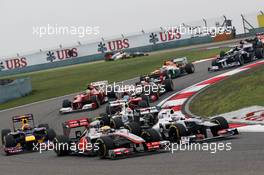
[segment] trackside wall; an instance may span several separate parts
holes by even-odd
[[[13,99],[19,98],[27,95],[32,91],[31,80],[30,78],[25,78],[23,79],[19,79],[15,80],[12,82],[8,84],[4,85],[0,85],[0,103],[3,103]]]

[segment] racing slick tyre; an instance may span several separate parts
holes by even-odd
[[[117,98],[116,94],[114,90],[111,90],[111,91],[107,93],[107,97],[111,100],[117,99]]]
[[[115,109],[117,108],[112,107],[109,105],[107,105],[106,108],[106,114],[111,115],[112,115],[119,111],[120,110]]]
[[[165,73],[165,77],[168,79],[170,79],[174,77],[173,75],[173,71],[171,70],[167,70]]]
[[[54,150],[58,157],[59,156],[65,156],[69,154],[70,152],[70,142],[69,138],[63,135],[59,135],[55,137],[54,140]]]
[[[100,125],[103,126],[110,126],[110,119],[107,115],[103,115],[100,119]]]
[[[52,141],[53,141],[56,136],[56,132],[52,129],[49,128],[46,130],[47,134],[47,140]]]
[[[211,121],[213,123],[218,124],[218,126],[215,126],[210,128],[213,135],[214,136],[218,136],[218,132],[219,130],[228,129],[229,127],[229,125],[227,121],[224,117],[219,116],[219,117],[212,118]]]
[[[130,122],[130,123],[124,125],[124,128],[128,129],[131,133],[136,135],[139,136],[140,136],[142,131],[140,125],[138,123],[134,122]]]
[[[173,86],[173,81],[170,79],[165,79],[164,83],[165,87],[164,87],[167,92],[173,91],[174,85]]]
[[[187,136],[188,134],[186,129],[184,125],[180,124],[172,124],[169,128],[169,133],[168,131],[169,139],[172,142],[180,142],[182,136]]]
[[[5,142],[4,141],[4,137],[6,137],[10,132],[11,134],[11,130],[9,129],[4,129],[2,130],[1,131],[1,138],[2,144],[3,146]]]
[[[143,131],[142,130],[141,137],[147,142],[155,142],[160,141],[162,140],[160,135],[156,130],[152,129],[147,129]]]
[[[117,118],[111,118],[110,121],[110,127],[114,129],[119,129],[124,126],[124,124],[121,118],[119,117],[115,117]]]
[[[147,101],[143,100],[141,101],[139,101],[138,106],[140,108],[145,108],[149,107],[149,103]]]
[[[264,52],[263,48],[258,48],[257,47],[256,52],[255,54],[257,59],[262,59],[264,56]]]
[[[98,148],[98,152],[97,152],[99,157],[102,158],[106,158],[108,155],[109,150],[113,149],[115,148],[114,143],[111,137],[107,136],[103,136],[103,137],[98,138],[96,142],[97,145],[98,143],[99,150]]]
[[[15,138],[11,135],[8,135],[4,137],[4,143],[6,148],[16,147],[14,146],[16,146],[16,142]]]
[[[38,128],[44,128],[49,129],[49,125],[47,124],[40,124],[39,123]]]
[[[141,99],[147,103],[147,107],[151,106],[149,105],[150,101],[150,100],[149,96],[145,95],[140,96],[143,98]]]
[[[156,124],[158,121],[158,115],[148,114],[144,115],[143,114],[142,118],[147,119],[147,124],[148,126],[152,126]]]
[[[222,64],[218,63],[217,59],[213,59],[215,60],[212,60],[211,65],[212,67],[217,66],[219,70],[220,69],[223,69]],[[209,71],[213,69],[208,68],[208,72]]]
[[[188,74],[190,74],[194,73],[195,69],[194,65],[192,63],[188,63],[187,65],[186,63],[185,70]]]
[[[243,58],[240,56],[236,56],[236,59],[239,64],[239,66],[243,66],[244,64],[244,58]]]
[[[67,100],[63,100],[62,107],[65,108],[71,107],[72,103],[71,101]]]
[[[97,97],[98,96],[91,96],[91,102],[95,104],[96,106],[95,105],[94,109],[98,109],[100,107],[100,103]]]
[[[211,66],[218,66],[217,60],[215,58],[213,61],[212,59]]]

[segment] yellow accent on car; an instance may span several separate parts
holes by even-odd
[[[25,139],[26,142],[35,141],[35,136],[31,135],[32,136],[26,136]]]
[[[43,138],[38,140],[38,143],[43,143],[45,141],[45,137],[43,137]]]

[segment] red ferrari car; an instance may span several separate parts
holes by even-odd
[[[60,108],[60,113],[62,114],[75,112],[88,110],[91,109],[95,109],[99,108],[101,104],[108,102],[108,98],[105,92],[102,87],[106,86],[107,85],[107,81],[99,81],[101,82],[96,82],[89,84],[87,90],[84,92],[80,94],[76,95],[72,101],[68,100],[68,99],[63,101],[62,106],[61,110]]]

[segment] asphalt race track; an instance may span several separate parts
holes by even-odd
[[[212,175],[217,174],[221,175],[226,174],[230,175],[257,174],[263,174],[264,168],[263,164],[264,160],[264,137],[262,133],[242,133],[238,138],[222,141],[222,143],[230,142],[232,147],[232,151],[219,151],[213,154],[208,151],[178,151],[173,154],[169,152],[152,155],[131,157],[126,159],[116,160],[101,160],[96,157],[86,157],[82,156],[68,157],[56,157],[55,152],[34,153],[21,154],[12,156],[6,156],[0,155],[0,174],[5,174],[9,175],[16,174],[24,175],[33,174],[45,175],[52,174],[105,174],[109,175],[124,174],[173,174],[188,175],[192,174],[199,175],[209,174]],[[33,113],[37,124],[42,123],[47,123],[59,133],[61,133],[61,122],[70,119],[82,117],[89,117],[96,116],[105,110],[104,106],[98,110],[94,111],[64,115],[59,115],[58,112],[62,102],[66,97],[61,97],[28,106],[0,112],[0,129],[11,127],[11,116],[19,114],[29,113]],[[201,81],[222,73],[225,71],[210,73],[207,72],[207,68],[210,64],[210,60],[196,64],[196,71],[194,74],[185,76],[174,80],[176,92]],[[161,100],[173,93],[169,93],[163,96]],[[134,79],[126,83],[133,83]]]

